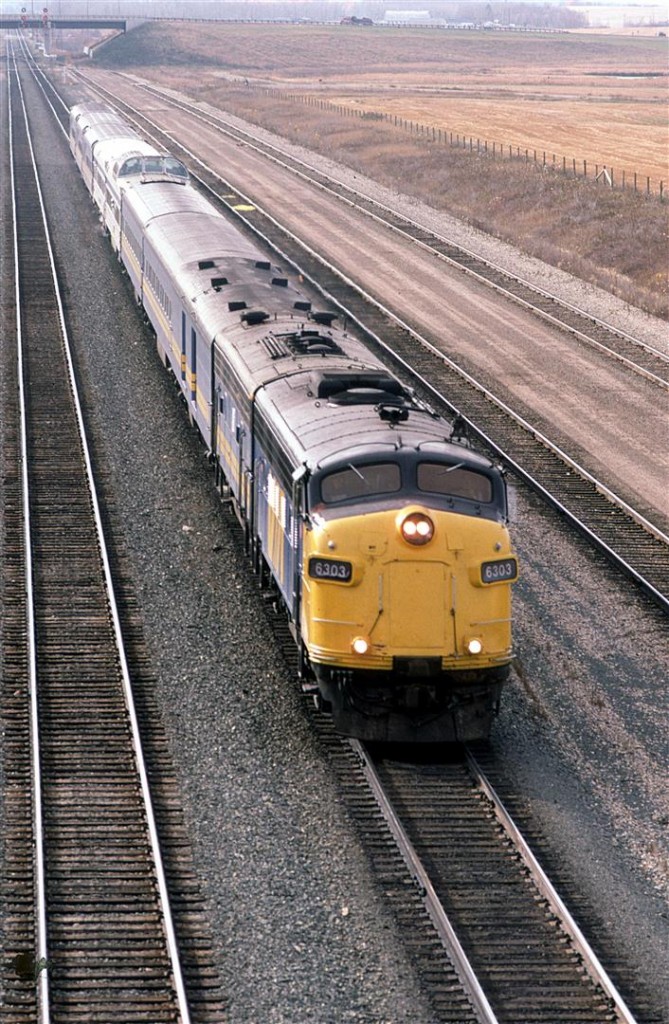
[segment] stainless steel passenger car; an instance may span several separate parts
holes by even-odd
[[[299,280],[276,265],[188,184],[186,173],[169,173],[165,153],[162,174],[122,174],[133,151],[147,157],[103,108],[74,107],[71,139],[87,184],[101,210],[114,201],[112,241],[155,332],[159,354],[179,384],[193,421],[209,450],[220,486],[234,501],[256,569],[271,576],[288,614],[303,678],[312,681],[341,731],[367,739],[438,741],[467,740],[487,736],[511,658],[510,585],[518,574],[507,526],[504,478],[488,459],[451,439],[450,425],[423,405],[328,311],[314,308]],[[99,139],[89,152],[81,140]]]

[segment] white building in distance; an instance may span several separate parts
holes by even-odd
[[[430,12],[426,10],[389,10],[385,12],[383,21],[388,24],[415,24],[423,25],[431,22]]]

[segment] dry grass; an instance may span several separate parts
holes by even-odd
[[[669,204],[508,161],[496,161],[407,135],[387,122],[342,116],[301,102],[314,96],[368,111],[382,111],[465,134],[598,163],[666,179],[666,76],[664,58],[666,40],[650,37],[540,36],[357,29],[353,27],[190,25],[144,27],[105,50],[104,63],[145,66],[144,74],[231,111],[416,196],[661,316],[669,316],[667,249]],[[618,78],[610,72],[660,77]]]

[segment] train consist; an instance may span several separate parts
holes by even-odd
[[[271,579],[287,612],[302,678],[332,711],[335,726],[344,733],[370,740],[449,742],[487,737],[511,659],[511,585],[518,571],[507,527],[506,487],[502,474],[490,461],[453,437],[450,425],[422,403],[330,311],[317,308],[297,276],[278,267],[194,188],[182,163],[148,144],[109,107],[86,103],[71,108],[69,144],[112,243],[153,328],[162,362],[173,374],[215,467],[217,483],[235,505],[256,571]]]

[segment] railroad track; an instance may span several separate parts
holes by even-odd
[[[303,684],[304,709],[329,760],[349,812],[363,840],[376,879],[392,909],[438,1021],[466,1024],[575,1024],[662,1024],[662,1017],[638,991],[632,971],[620,961],[607,962],[607,949],[595,949],[596,916],[556,866],[556,882],[541,861],[549,858],[541,832],[530,819],[525,833],[490,778],[502,769],[488,743],[459,748],[425,747],[417,760],[415,747],[367,745],[337,734],[313,687]],[[295,662],[294,642],[277,591],[263,590],[269,622],[288,666]],[[579,910],[578,919],[559,889],[567,887]],[[226,510],[231,530],[241,531],[232,510]]]
[[[425,906],[426,929],[410,938],[421,961],[441,1020],[478,1021],[544,1020],[556,1024],[561,1021],[633,1021],[623,999],[600,969],[595,954],[574,942],[575,926],[566,919],[558,900],[528,881],[527,852],[512,827],[498,824],[505,815],[491,791],[473,780],[473,765],[419,766],[384,760],[376,764],[371,753],[332,736],[334,757],[345,765],[345,785],[362,829],[368,817],[376,823],[368,827],[377,829],[379,809],[396,836],[391,842],[388,832],[374,852],[382,885],[406,890],[407,866],[413,882],[409,903]],[[508,946],[516,948],[517,959],[500,956],[500,929],[511,928]],[[399,324],[400,333],[407,335],[410,354],[415,348],[415,337]],[[474,848],[480,858],[474,878],[470,870]],[[442,933],[452,930],[458,942],[446,941]],[[348,314],[358,316],[347,303],[356,293],[346,293]],[[327,720],[319,716],[319,729],[327,730]],[[513,899],[514,920],[505,912]],[[499,897],[488,899],[494,882]],[[333,274],[332,296],[340,288]],[[280,243],[285,253],[289,241],[284,236]],[[460,866],[453,856],[459,845]],[[377,322],[386,330],[385,314]],[[490,915],[492,901],[499,916]],[[446,917],[451,923],[450,930],[442,923]],[[432,923],[436,917],[441,922],[435,930]],[[534,951],[529,963],[528,946]],[[485,923],[475,920],[479,912]],[[398,869],[398,856],[405,867]]]
[[[407,751],[365,747],[356,741],[344,740],[333,732],[325,715],[313,713],[313,722],[339,781],[350,812],[366,842],[374,870],[413,949],[421,977],[435,1008],[435,1020],[506,1024],[530,1020],[539,1024],[572,1024],[576,1021],[614,1024],[659,1021],[646,1004],[630,1008],[630,998],[611,977],[540,864],[471,750],[449,760],[432,752],[420,763]]]
[[[10,65],[10,137],[16,285],[16,405],[7,411],[3,575],[8,610],[3,631],[3,701],[5,802],[3,905],[2,1022],[99,1021],[197,1024],[224,1020],[223,1009],[199,915],[203,905],[192,870],[165,743],[150,721],[156,713],[142,689],[150,676],[127,581],[119,581],[121,600],[116,597],[112,576],[120,557],[107,544],[64,314],[28,126],[23,89],[15,66]],[[182,898],[176,915],[171,908],[170,891]],[[151,765],[145,760],[143,742],[152,745]],[[139,703],[134,700],[133,682],[138,682]]]
[[[669,536],[649,518],[650,510],[634,508],[584,468],[582,454],[568,442],[554,442],[550,425],[530,422],[523,410],[514,409],[437,348],[436,340],[422,336],[304,244],[252,200],[209,169],[204,169],[195,154],[178,145],[172,136],[165,135],[154,122],[96,83],[94,88],[159,143],[200,169],[196,176],[211,197],[305,276],[366,335],[367,342],[431,403],[447,415],[463,417],[469,436],[489,451],[563,517],[607,559],[631,579],[665,612],[669,611]],[[522,301],[594,346],[603,347],[632,371],[651,378],[661,395],[669,385],[666,379],[667,355],[552,297],[534,289],[535,300],[528,297],[526,283],[518,280],[515,301]],[[503,290],[511,296],[511,277],[499,268],[480,260],[473,270],[474,255],[460,249],[459,262],[478,277],[486,273],[490,284],[504,278]],[[429,243],[425,229],[402,220],[401,230],[415,230],[422,246]],[[429,245],[448,249],[448,259],[455,259],[455,247],[432,235]],[[143,86],[167,102],[183,108],[183,104],[161,90]],[[270,156],[290,167],[290,159],[273,151]],[[187,105],[188,112],[205,119],[201,109]],[[329,179],[317,186],[345,188]],[[223,120],[208,114],[206,120],[218,125]],[[233,132],[226,121],[220,130]],[[345,201],[359,203],[349,195]],[[298,173],[306,174],[302,164]]]
[[[472,276],[562,329],[570,331],[584,343],[625,364],[629,370],[647,378],[664,390],[669,390],[669,354],[613,326],[546,290],[510,273],[502,267],[388,207],[348,184],[343,183],[234,124],[224,116],[204,111],[195,104],[177,98],[167,90],[144,83],[137,83],[136,87],[199,120],[208,126],[214,126],[224,135],[258,152],[322,190],[337,196],[362,213],[367,213],[387,227],[409,238],[431,253]],[[103,90],[113,102],[120,102],[112,93]],[[138,111],[126,108],[133,117],[138,117]],[[154,123],[147,119],[152,131],[157,128]],[[174,141],[168,136],[167,146]]]

